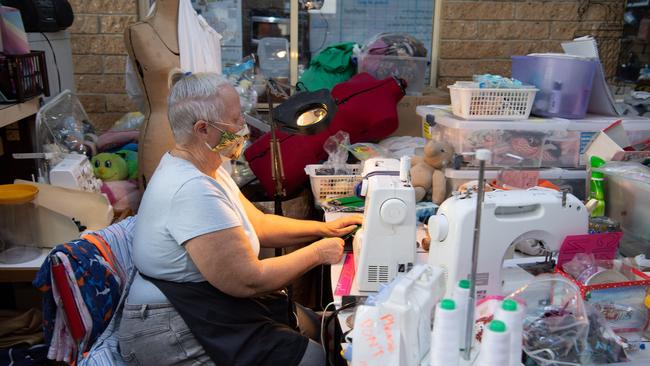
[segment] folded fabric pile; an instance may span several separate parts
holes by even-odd
[[[77,353],[86,351],[104,330],[111,319],[116,308],[126,279],[125,271],[119,264],[111,248],[101,236],[90,234],[80,239],[60,245],[53,249],[41,267],[33,283],[34,286],[44,293],[43,300],[43,326],[45,343],[49,345],[48,358],[59,361],[70,362],[75,360]],[[65,319],[60,290],[52,279],[51,256],[56,256],[64,267],[84,331],[84,335],[77,346]]]

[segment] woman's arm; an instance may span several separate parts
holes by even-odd
[[[262,260],[257,258],[242,227],[238,226],[203,235],[189,240],[184,244],[191,258],[207,281],[223,292],[236,297],[252,297],[280,289],[312,268],[321,264],[331,264],[339,262],[343,252],[343,240],[339,238],[332,238],[324,239],[286,255]]]
[[[309,220],[299,220],[286,217],[269,214],[265,214],[258,209],[244,196],[240,192],[240,199],[245,209],[246,213],[253,225],[260,241],[260,245],[264,247],[285,247],[308,242],[324,237],[340,237],[352,231],[357,225],[361,225],[362,221],[362,215],[355,215],[347,216],[331,222],[324,222]]]

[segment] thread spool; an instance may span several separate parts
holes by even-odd
[[[484,330],[483,334],[483,338],[476,366],[503,366],[509,364],[510,352],[510,334],[504,322],[499,320],[492,320]]]
[[[469,300],[470,282],[468,279],[459,280],[452,292],[452,298],[456,304],[459,314],[460,327],[464,329],[464,325],[466,321],[467,311],[467,305]],[[458,336],[459,338],[459,347],[464,348],[465,340],[467,335],[465,331],[460,331]],[[473,335],[469,335],[470,337]]]
[[[505,299],[497,310],[494,318],[504,322],[510,334],[510,360],[508,364],[511,366],[517,366],[521,365],[523,334],[523,308],[515,301],[511,299]]]
[[[430,366],[455,366],[459,364],[460,354],[459,334],[462,326],[459,310],[453,299],[443,299],[436,307],[431,342],[430,353]]]

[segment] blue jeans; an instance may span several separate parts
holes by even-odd
[[[184,321],[171,304],[151,304],[135,305],[125,304],[119,328],[119,347],[121,356],[129,366],[146,366],[150,365],[163,366],[176,366],[215,365],[195,338]],[[318,333],[318,319],[314,313],[296,303],[297,315],[304,335],[316,338]],[[325,366],[325,358],[322,346],[311,338],[299,366]]]
[[[202,347],[196,340],[184,321],[171,304],[153,304],[133,305],[125,304],[119,330],[119,342],[120,352],[125,362],[129,365],[145,366],[150,365],[214,365]]]

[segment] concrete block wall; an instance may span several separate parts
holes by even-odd
[[[82,103],[91,120],[95,127],[104,130],[109,128],[123,113],[137,110],[126,95],[124,76],[126,53],[123,37],[123,33],[126,27],[137,20],[137,0],[70,0],[75,14],[75,21],[70,29],[71,37],[76,89]]]
[[[471,79],[472,75],[487,73],[509,75],[511,66],[510,55],[523,55],[534,52],[562,52],[560,43],[584,35],[593,35],[598,40],[601,57],[608,78],[614,75],[618,59],[622,32],[625,1],[621,0],[545,0],[523,1],[443,0],[438,79],[438,86],[443,88],[457,80]]]

